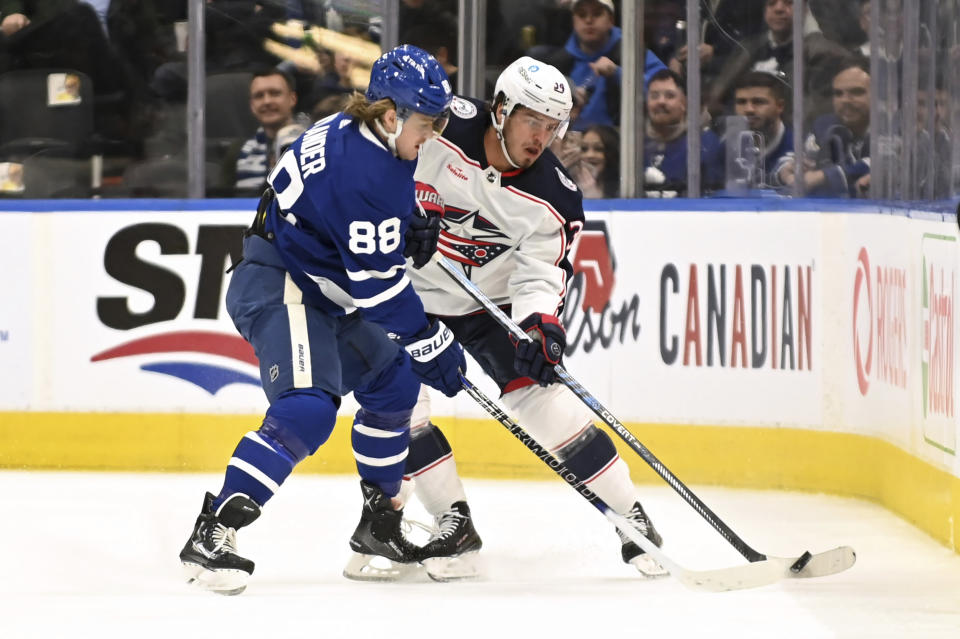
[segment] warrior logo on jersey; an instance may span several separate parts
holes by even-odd
[[[448,205],[445,210],[445,215],[441,222],[442,228],[437,249],[445,256],[463,265],[465,273],[469,278],[473,267],[482,267],[506,251],[509,245],[496,242],[495,240],[509,240],[508,236],[480,214],[479,210],[469,211]]]
[[[564,309],[563,320],[568,339],[566,354],[571,355],[581,348],[587,354],[598,345],[606,351],[615,342],[622,344],[627,339],[637,341],[641,328],[638,317],[640,296],[636,293],[616,300],[614,295],[617,265],[605,221],[591,220],[586,222],[568,258],[575,269]]]

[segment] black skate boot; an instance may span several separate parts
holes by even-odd
[[[188,582],[220,594],[235,595],[242,593],[254,569],[254,562],[238,555],[236,543],[236,530],[255,521],[260,516],[260,507],[245,495],[235,494],[229,497],[214,514],[212,506],[214,495],[206,493],[201,512],[196,521],[193,532],[180,553],[180,557]]]
[[[447,581],[477,578],[478,570],[475,554],[482,548],[482,541],[475,529],[468,504],[464,501],[457,501],[447,510],[436,517],[437,530],[431,539],[422,549],[424,559],[423,563],[429,576],[436,581]]]
[[[372,581],[393,581],[418,571],[415,565],[422,557],[421,548],[413,544],[404,537],[401,527],[403,511],[394,509],[389,498],[375,485],[362,480],[361,485],[364,501],[360,521],[349,542],[354,554],[342,573],[349,579]]]
[[[664,576],[669,573],[654,559],[646,554],[642,548],[632,541],[618,528],[617,532],[622,542],[621,552],[623,561],[634,566],[644,575],[650,577]],[[633,524],[635,529],[659,548],[663,543],[661,535],[657,532],[650,519],[644,511],[640,503],[636,502],[633,507],[624,517]]]

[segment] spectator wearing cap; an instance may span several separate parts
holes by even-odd
[[[613,0],[575,0],[572,5],[573,19],[573,31],[563,48],[541,55],[540,59],[556,67],[573,81],[575,91],[583,94],[585,105],[576,121],[570,125],[573,130],[582,131],[594,124],[619,125],[621,85],[621,29],[614,24],[615,10]],[[645,62],[645,85],[654,73],[667,67],[648,49]]]
[[[265,187],[268,173],[278,158],[277,141],[289,144],[294,124],[299,131],[294,138],[305,130],[308,122],[302,114],[295,117],[294,110],[297,100],[293,78],[286,72],[276,68],[255,71],[250,87],[250,109],[260,125],[254,135],[243,144],[236,162],[236,175],[235,186],[238,192],[251,195],[259,194]],[[278,140],[278,135],[282,131],[284,140]]]

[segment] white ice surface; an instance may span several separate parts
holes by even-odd
[[[0,472],[0,494],[5,495],[0,523],[0,637],[193,638],[447,637],[600,639],[618,637],[845,638],[960,639],[960,558],[896,516],[871,503],[817,495],[691,487],[707,504],[753,547],[770,555],[793,556],[849,544],[857,550],[858,563],[848,572],[822,579],[794,580],[755,590],[715,594],[691,592],[672,579],[645,581],[619,560],[619,542],[607,521],[562,482],[465,481],[483,543],[484,579],[469,583],[374,584],[350,582],[340,575],[349,554],[347,541],[359,517],[361,498],[355,478],[294,475],[265,509],[262,519],[239,533],[240,552],[258,563],[247,592],[234,598],[206,593],[182,584],[177,555],[190,531],[205,490],[219,490],[220,475],[107,474]],[[641,486],[644,504],[665,539],[665,551],[688,568],[720,567],[744,560],[666,486]],[[425,518],[421,509],[410,505],[408,514]]]

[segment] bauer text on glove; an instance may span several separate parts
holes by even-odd
[[[466,363],[462,348],[449,329],[440,320],[435,320],[431,325],[413,337],[401,340],[401,343],[410,356],[412,371],[424,383],[442,392],[449,397],[455,396],[461,388],[460,373],[466,371]]]

